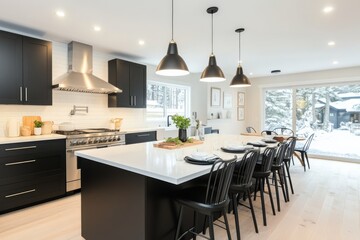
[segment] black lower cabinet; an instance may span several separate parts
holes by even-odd
[[[9,144],[0,145],[0,213],[7,212],[65,195],[66,191],[66,160],[65,139],[61,140],[55,140],[32,142]]]
[[[113,240],[125,239],[128,240],[172,240],[175,238],[176,228],[178,220],[179,208],[175,200],[178,192],[183,189],[206,182],[207,175],[200,177],[179,185],[169,183],[104,164],[81,158],[77,158],[81,162],[82,170],[81,217],[82,236],[87,240],[96,240],[100,239]],[[182,224],[182,230],[189,228],[193,225],[193,216],[194,212],[190,209],[185,209]],[[204,218],[199,216],[197,224],[199,231],[204,222]],[[185,236],[184,240],[190,239],[191,236]]]
[[[0,187],[0,212],[4,211],[14,209],[21,207],[25,207],[29,205],[59,196],[63,195],[65,192],[64,184],[65,178],[65,174],[52,175],[54,176],[41,177],[37,178],[35,175],[33,181],[23,182],[1,186]]]
[[[130,144],[141,143],[145,142],[156,141],[157,140],[157,136],[156,131],[148,131],[150,132],[146,132],[130,133],[125,135],[125,140],[126,144]]]

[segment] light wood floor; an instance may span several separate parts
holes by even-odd
[[[243,240],[259,239],[284,240],[290,239],[313,240],[351,240],[360,239],[360,164],[311,159],[312,169],[304,173],[302,167],[298,164],[291,168],[295,190],[295,195],[291,195],[290,202],[286,203],[282,202],[282,211],[275,216],[269,212],[271,206],[267,205],[268,215],[268,226],[264,227],[262,223],[260,203],[259,198],[255,203],[257,217],[260,233],[256,234],[253,227],[250,212],[239,206],[241,232]],[[0,216],[0,240],[84,240],[81,236],[80,207],[80,194],[72,196]],[[215,227],[217,239],[227,239],[225,231],[220,228]],[[236,237],[234,225],[233,214],[228,214],[233,238]]]

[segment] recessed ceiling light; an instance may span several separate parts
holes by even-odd
[[[145,42],[144,40],[140,40],[139,39],[138,44],[142,46],[143,44],[144,46]]]
[[[334,46],[335,44],[335,42],[334,41],[330,41],[329,43],[328,41],[328,46]]]
[[[56,13],[57,16],[60,17],[64,17],[65,16],[65,12],[61,10],[57,10]]]
[[[336,65],[340,62],[337,61],[333,61],[333,64]]]
[[[94,25],[94,31],[98,31],[96,32],[101,31],[101,27],[96,25],[95,27]]]
[[[324,8],[323,11],[325,13],[329,13],[333,11],[335,9],[331,6],[328,6]]]

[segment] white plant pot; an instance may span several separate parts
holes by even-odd
[[[41,135],[41,130],[43,129],[39,128],[34,128],[34,134],[37,135]]]

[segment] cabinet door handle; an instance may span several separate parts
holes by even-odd
[[[134,96],[131,96],[131,104],[129,105],[134,106]]]
[[[14,151],[18,150],[33,149],[37,147],[35,146],[26,146],[28,147],[23,147],[13,148],[5,149],[5,151]]]
[[[37,191],[35,190],[37,189],[32,189],[30,190],[21,192],[8,195],[5,196],[5,198],[9,198],[21,195],[26,194],[33,192]]]
[[[28,95],[27,86],[25,89],[25,100],[27,103],[28,99]]]
[[[134,96],[134,105],[136,106],[137,105],[136,100],[136,96]]]
[[[35,160],[30,160],[26,161],[22,161],[10,163],[6,163],[5,166],[20,165],[20,164],[33,163],[37,161]]]
[[[22,87],[20,87],[20,99],[21,103],[23,100],[22,91]]]
[[[136,136],[141,137],[146,137],[151,135],[149,134],[139,134]]]

